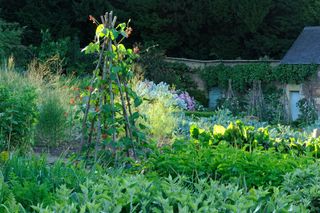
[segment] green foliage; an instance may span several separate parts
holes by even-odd
[[[53,165],[49,166],[47,164],[46,158],[42,157],[20,157],[15,155],[5,163],[0,165],[3,178],[5,182],[5,186],[14,199],[17,202],[23,206],[28,210],[31,210],[31,205],[37,205],[38,203],[42,203],[46,205],[54,203],[56,189],[63,185],[72,188],[76,191],[80,191],[79,184],[85,182],[85,178],[92,178],[94,181],[94,172],[87,171],[80,163],[78,166],[73,166],[60,161],[55,162]]]
[[[197,88],[197,86],[192,78],[192,70],[186,65],[182,63],[174,63],[165,61],[165,55],[159,50],[153,47],[149,49],[143,53],[141,53],[141,57],[139,58],[138,63],[143,70],[143,76],[147,79],[155,82],[156,83],[165,82],[173,86],[178,90],[186,91],[193,97],[203,105],[206,106],[208,105],[208,99],[205,95],[205,93]]]
[[[198,178],[192,183],[184,176],[162,178],[156,177],[148,177],[144,175],[133,175],[127,174],[122,171],[112,170],[106,172],[98,168],[94,171],[89,171],[82,165],[74,166],[60,162],[47,166],[44,158],[23,158],[15,156],[5,164],[1,166],[4,175],[0,180],[0,192],[5,196],[0,200],[1,208],[5,208],[12,212],[16,209],[23,211],[50,212],[63,212],[67,211],[74,212],[137,212],[141,211],[146,212],[213,212],[254,211],[260,212],[285,211],[291,210],[296,211],[306,210],[307,204],[302,205],[299,198],[291,196],[277,188],[253,188],[249,190],[232,183],[225,184],[205,178]],[[22,193],[29,196],[21,197]]]
[[[156,139],[158,144],[160,144],[165,140],[171,137],[178,125],[178,121],[177,117],[182,113],[181,105],[184,104],[185,105],[182,101],[178,99],[176,94],[172,91],[168,84],[162,82],[158,84],[148,81],[142,81],[136,83],[134,89],[139,96],[145,101],[139,106],[137,108],[146,119],[140,119],[139,122],[147,126],[146,130],[152,138]]]
[[[168,147],[158,152],[150,159],[147,165],[147,168],[163,176],[180,174],[184,174],[191,178],[195,176],[217,178],[221,180],[235,182],[243,186],[249,186],[247,187],[266,185],[280,185],[282,180],[282,176],[288,172],[292,171],[296,168],[300,168],[309,164],[313,160],[303,157],[295,157],[288,155],[284,155],[270,150],[268,151],[262,151],[256,150],[249,152],[228,146],[224,143],[214,147],[210,147],[204,144],[198,144],[192,141],[183,141],[179,140],[174,143],[172,147]],[[203,141],[207,140],[208,135],[202,134],[199,136]]]
[[[54,41],[52,38],[50,33],[48,29],[44,30],[41,30],[42,41],[39,47],[35,47],[34,50],[38,59],[42,60],[40,61],[45,61],[54,56],[57,55],[62,59],[65,59],[68,53],[69,46],[71,41],[72,40],[68,37]],[[69,61],[64,61],[64,66],[67,62]]]
[[[97,54],[98,60],[96,67],[93,71],[92,79],[88,90],[81,95],[88,97],[84,110],[81,144],[89,147],[94,144],[94,159],[96,162],[99,146],[111,146],[117,162],[117,155],[118,151],[122,154],[127,153],[128,156],[131,150],[134,157],[137,157],[136,147],[143,145],[145,137],[136,122],[142,115],[133,107],[138,107],[143,101],[131,87],[131,81],[133,77],[132,65],[137,56],[134,50],[125,47],[121,42],[130,36],[132,29],[125,23],[115,24],[117,17],[113,15],[113,11],[103,16],[104,18],[103,24],[98,24],[94,17],[90,15],[90,19],[97,25],[95,32],[95,40],[87,45],[83,50],[87,54]],[[95,136],[94,143],[91,142]]]
[[[299,84],[306,81],[316,74],[317,70],[317,65],[285,65],[271,66],[270,64],[262,63],[257,64],[251,64],[231,66],[226,66],[221,64],[216,66],[206,67],[196,71],[201,74],[202,78],[206,83],[208,88],[215,87],[219,87],[225,90],[230,90],[230,86],[229,82],[231,79],[233,92],[237,95],[227,98],[220,99],[220,106],[229,109],[236,115],[246,112],[245,113],[250,116],[255,116],[263,121],[267,121],[273,124],[276,123],[288,123],[289,121],[287,111],[283,101],[285,94],[281,89],[277,89],[275,85],[287,84],[291,83],[295,84]],[[308,109],[303,111],[308,111],[312,108],[308,107]],[[314,112],[310,113],[314,118]]]
[[[315,105],[315,101],[313,99],[309,98],[304,98],[300,100],[299,100],[298,104],[297,104],[299,108],[299,116],[296,122],[295,120],[295,123],[297,123],[303,126],[305,126],[313,124],[318,118],[318,112]]]
[[[293,83],[298,84],[303,82],[311,76],[316,74],[317,69],[317,65],[280,65],[273,67],[271,65],[263,63],[255,64],[237,65],[233,67],[222,65],[206,67],[199,71],[202,75],[202,79],[207,83],[208,88],[218,86],[224,89],[228,89],[228,82],[230,78],[232,81],[232,86],[235,92],[244,94],[251,86],[254,81],[261,81],[261,85],[267,85],[271,83],[277,82],[282,83]]]
[[[43,98],[43,103],[40,105],[38,122],[36,127],[37,129],[36,133],[38,144],[45,145],[52,147],[57,146],[64,141],[67,134],[68,127],[67,118],[67,112],[64,107],[64,105],[61,101],[60,97],[53,92],[46,94],[42,94],[47,96]]]
[[[0,18],[0,59],[6,58],[12,55],[17,58],[20,63],[23,58],[24,60],[24,52],[25,48],[21,43],[22,36],[24,29],[25,28],[20,27],[19,24],[15,23],[9,23],[4,20]]]
[[[215,115],[215,112],[211,111],[186,111],[184,112],[186,116],[202,117],[211,117]]]
[[[273,90],[269,91],[266,91],[265,95],[264,96],[264,102],[265,106],[264,107],[264,111],[262,112],[264,121],[265,120],[269,122],[267,123],[273,124],[277,124],[281,123],[284,124],[288,124],[289,122],[289,116],[286,111],[285,106],[282,100],[283,100],[284,92],[285,91],[271,89]]]
[[[45,208],[40,205],[33,208],[38,212],[58,212],[69,211],[74,212],[78,211],[107,212],[223,212],[246,211],[268,212],[277,210],[284,211],[291,209],[297,211],[305,209],[302,205],[292,205],[293,200],[289,197],[275,189],[276,193],[273,195],[266,190],[260,189],[253,189],[248,192],[232,184],[224,185],[214,181],[208,181],[205,179],[201,179],[195,184],[194,189],[187,188],[183,177],[173,178],[169,177],[162,180],[149,180],[140,175],[132,176],[104,176],[96,183],[89,181],[81,185],[82,193],[75,193],[63,186],[57,191],[58,197],[57,202],[53,205]]]
[[[33,132],[37,114],[36,105],[36,93],[35,88],[30,85],[24,83],[21,77],[17,74],[10,72],[8,73],[0,72],[0,132],[1,150],[10,150],[14,148],[18,148],[23,149],[30,148],[30,146],[33,142]]]
[[[320,198],[319,191],[320,177],[319,162],[311,165],[305,168],[295,170],[294,172],[286,174],[284,177],[283,188],[284,191],[293,195],[294,197],[299,198],[295,203],[297,204],[300,203],[308,207],[311,212],[319,212],[320,208]]]
[[[239,148],[251,152],[256,149],[259,150],[266,150],[271,149],[281,153],[284,153],[294,155],[312,155],[316,157],[319,156],[319,140],[311,137],[301,137],[299,134],[293,135],[287,130],[282,131],[281,125],[279,129],[271,127],[257,128],[257,130],[254,126],[246,125],[238,119],[236,122],[231,122],[227,128],[224,127],[218,124],[213,126],[213,131],[206,131],[197,127],[194,124],[190,129],[190,134],[195,143],[205,144],[211,146],[222,143],[226,143],[236,148]]]
[[[50,32],[47,28],[46,30],[41,30],[41,42],[39,46],[31,46],[31,50],[33,51],[34,56],[38,58],[40,61],[44,62],[54,57],[58,57],[61,61],[61,68],[66,69],[67,73],[77,74],[79,75],[83,73],[87,69],[92,67],[88,65],[89,60],[85,57],[83,53],[80,52],[80,47],[79,38],[75,37],[71,39],[70,37],[66,37],[54,40]],[[53,70],[56,72],[61,72],[64,70]]]
[[[202,90],[189,88],[186,88],[186,89],[191,97],[192,97],[198,102],[205,107],[208,107],[209,100],[207,96],[205,94],[206,92]],[[191,84],[192,86],[192,83]]]
[[[153,81],[156,83],[165,82],[176,87],[176,88],[184,90],[186,89],[190,89],[194,86],[190,77],[190,68],[184,64],[180,63],[171,63],[165,61],[165,55],[159,50],[155,48],[152,48],[145,52],[141,54],[141,56],[138,61],[144,70],[144,76],[148,79]]]
[[[1,17],[11,22],[19,22],[21,26],[28,26],[24,35],[24,43],[38,45],[41,41],[41,29],[50,29],[55,39],[79,36],[81,44],[87,43],[92,27],[88,25],[87,17],[94,11],[95,15],[103,14],[105,9],[117,11],[122,20],[134,19],[134,41],[145,43],[152,42],[159,44],[161,48],[167,50],[167,54],[171,56],[204,59],[234,59],[238,57],[250,59],[263,57],[267,55],[273,58],[281,58],[299,34],[304,26],[314,26],[319,25],[318,14],[318,2],[314,0],[293,0],[290,5],[284,0],[265,0],[261,1],[249,0],[234,1],[218,0],[209,1],[205,0],[194,1],[190,0],[159,1],[141,0],[123,0],[115,1],[107,0],[68,1],[56,0],[39,2],[35,0],[21,1],[1,0]],[[59,11],[59,13],[52,13],[52,11]]]
[[[44,146],[56,146],[61,142],[74,141],[74,139],[79,133],[79,128],[80,124],[79,119],[75,119],[76,104],[80,98],[79,89],[76,81],[71,82],[71,77],[62,78],[59,74],[53,74],[52,67],[59,67],[59,62],[55,62],[56,58],[52,58],[45,62],[41,62],[34,60],[29,64],[28,69],[23,75],[19,74],[14,67],[13,62],[9,59],[8,67],[0,71],[0,142],[0,150],[8,150],[10,145],[10,150],[19,149],[24,152],[34,144],[34,139],[36,139],[37,145]]]

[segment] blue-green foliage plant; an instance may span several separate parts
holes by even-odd
[[[138,95],[142,97],[144,99],[148,101],[150,101],[161,100],[167,108],[168,107],[177,107],[181,109],[187,109],[187,105],[184,101],[179,98],[177,93],[172,89],[171,90],[170,85],[164,82],[161,82],[157,84],[151,81],[145,80],[146,81],[141,81],[136,84],[134,88]]]
[[[94,212],[235,212],[239,211],[246,212],[261,212],[284,211],[292,210],[295,211],[303,211],[307,208],[301,205],[293,205],[293,200],[287,195],[275,189],[275,193],[262,189],[252,189],[248,191],[233,184],[221,184],[215,181],[200,178],[193,188],[189,188],[186,184],[184,177],[157,179],[151,180],[141,175],[127,176],[129,175],[117,176],[104,175],[95,183],[89,180],[81,185],[81,192],[74,192],[63,185],[57,192],[57,199],[55,204],[46,207],[42,205],[37,205],[34,209],[38,212],[87,212],[85,211]]]
[[[309,207],[307,208],[312,212],[319,212],[320,210],[320,167],[319,162],[315,162],[317,163],[312,164],[305,168],[298,169],[291,173],[289,173],[284,176],[284,180],[282,186],[282,190],[286,193],[292,194],[292,195],[296,200],[295,204],[299,205],[300,204],[304,205]]]
[[[142,104],[137,108],[146,119],[140,121],[148,126],[149,135],[157,140],[158,140],[158,145],[172,136],[172,134],[178,126],[178,121],[177,117],[181,115],[183,109],[187,109],[187,105],[183,100],[179,99],[177,94],[172,90],[168,84],[162,82],[157,84],[151,81],[141,81],[136,83],[134,89],[139,96],[144,100]]]

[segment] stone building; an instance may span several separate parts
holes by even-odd
[[[288,51],[280,63],[283,64],[320,64],[320,26],[316,26],[312,27],[305,27],[299,36]],[[289,111],[291,115],[292,120],[294,120],[298,117],[299,111],[297,106],[297,102],[302,98],[306,96],[310,96],[314,98],[318,111],[320,111],[320,70],[318,67],[318,75],[314,78],[309,81],[299,85],[291,84],[286,85],[287,96],[289,103]]]

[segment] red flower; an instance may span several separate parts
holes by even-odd
[[[94,23],[94,24],[98,24],[97,20],[91,15],[89,15],[88,19]]]
[[[106,134],[102,134],[102,139],[106,139],[108,135]]]
[[[93,91],[93,87],[89,86],[86,88],[86,89],[91,92]]]
[[[133,49],[133,52],[136,54],[138,54],[140,51],[139,47],[137,46],[136,45]]]

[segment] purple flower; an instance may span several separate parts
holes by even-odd
[[[183,92],[179,94],[178,98],[182,100],[186,103],[187,107],[187,109],[191,111],[195,110],[196,104],[196,103],[193,97],[192,97],[187,93],[189,92]]]

